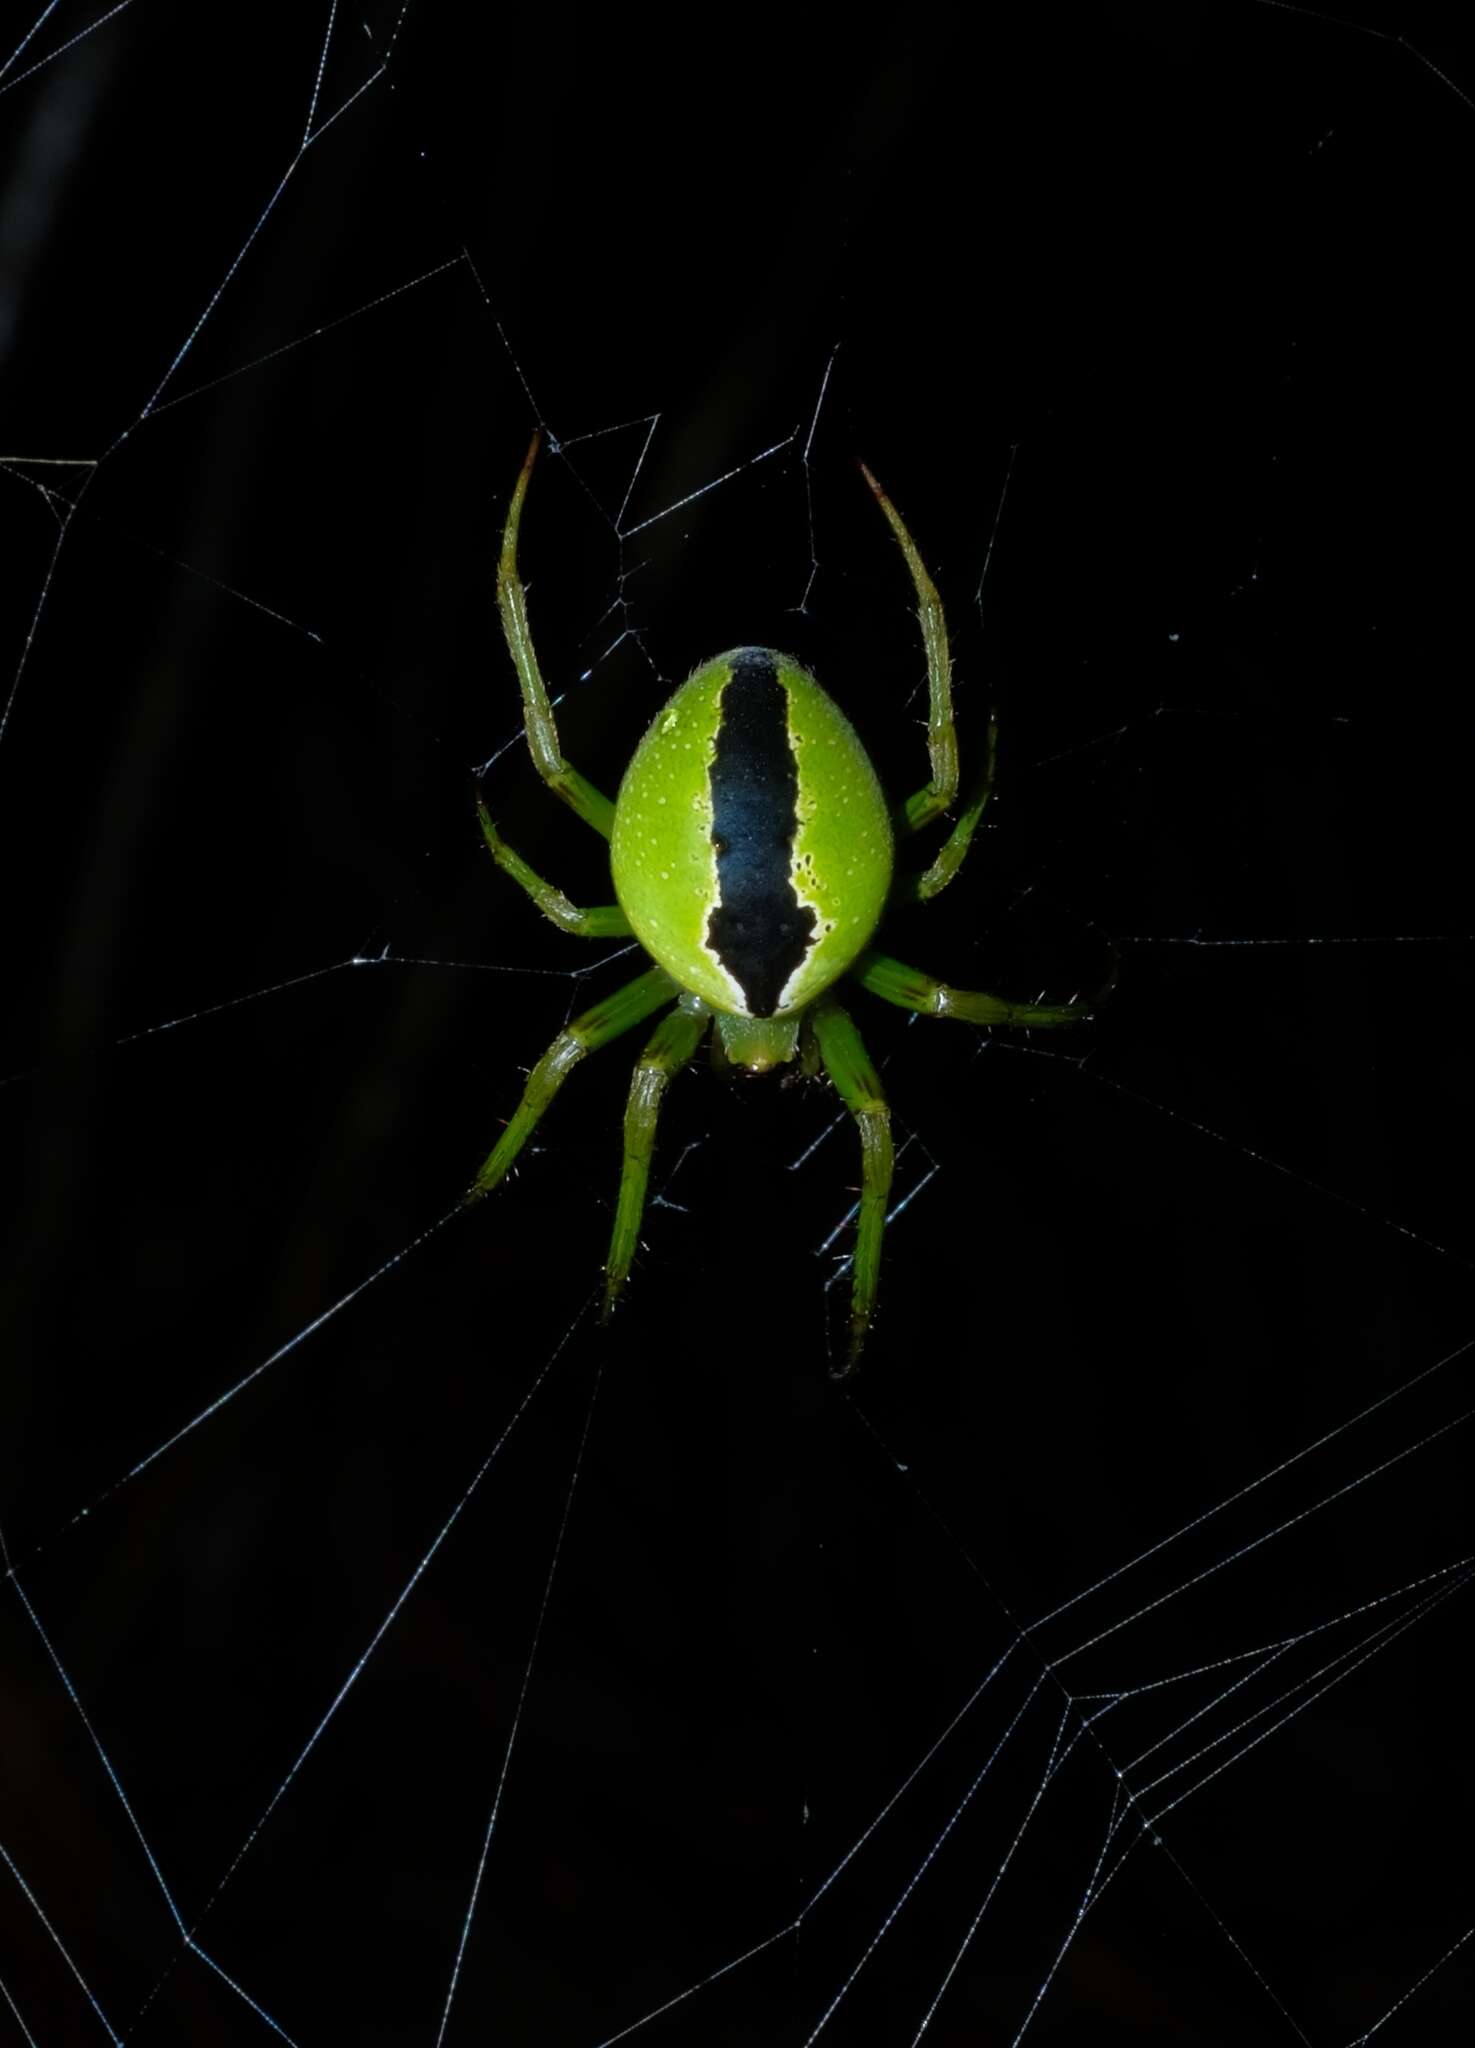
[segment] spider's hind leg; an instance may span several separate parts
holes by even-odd
[[[542,436],[535,432],[516,485],[504,529],[497,574],[497,599],[504,635],[521,683],[528,743],[535,765],[547,784],[582,818],[605,838],[611,837],[614,803],[566,761],[562,753],[553,708],[533,647],[524,588],[517,560],[519,530],[526,491]]]
[[[929,696],[928,739],[930,780],[899,807],[894,820],[899,837],[913,835],[950,810],[957,798],[960,779],[960,759],[952,697],[952,660],[944,610],[939,593],[901,516],[870,470],[861,462],[860,468],[901,549],[916,593],[928,672]],[[942,848],[925,871],[899,884],[902,900],[925,901],[939,893],[957,874],[992,795],[996,768],[998,733],[996,715],[989,715],[984,768]]]
[[[928,739],[930,780],[899,808],[895,821],[899,834],[913,834],[949,809],[955,800],[959,782],[959,756],[951,693],[952,660],[944,611],[937,589],[901,516],[871,471],[862,462],[859,466],[902,551],[916,594],[928,671],[929,689]]]
[[[984,770],[948,836],[927,869],[898,883],[898,901],[928,901],[942,891],[959,871],[993,793],[996,771],[998,736],[997,718],[991,713],[986,738],[986,754]]]

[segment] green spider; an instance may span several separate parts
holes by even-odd
[[[929,781],[892,813],[870,759],[846,716],[803,666],[770,648],[737,648],[703,663],[671,697],[642,737],[613,804],[565,760],[532,642],[516,554],[524,500],[541,439],[535,433],[515,488],[503,533],[497,587],[502,629],[520,680],[531,757],[548,786],[609,843],[616,904],[580,909],[501,839],[484,804],[477,802],[482,831],[494,859],[561,930],[588,937],[635,936],[657,964],[567,1024],[531,1071],[521,1101],[465,1198],[477,1200],[503,1180],[570,1070],[585,1056],[674,1001],[638,1059],[625,1117],[623,1162],[605,1276],[604,1317],[610,1314],[630,1273],[643,1211],[660,1101],[670,1080],[692,1057],[715,1018],[714,1056],[755,1074],[794,1060],[811,1076],[822,1066],[858,1124],[863,1158],[847,1360],[836,1376],[852,1371],[873,1318],[893,1157],[887,1101],[857,1029],[833,992],[842,975],[890,1003],[931,1016],[1034,1029],[1084,1022],[1111,992],[1116,970],[1093,996],[1060,1004],[1020,1003],[947,985],[875,949],[869,942],[888,904],[931,899],[957,874],[992,791],[998,729],[990,719],[982,780],[930,866],[917,876],[894,875],[894,836],[916,834],[952,808],[960,786],[948,639],[940,597],[899,514],[864,464],[861,469],[902,550],[917,596],[929,678]]]

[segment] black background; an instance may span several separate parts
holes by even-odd
[[[629,2038],[807,2042],[945,1827],[946,1840],[818,2038],[910,2042],[986,1898],[925,2039],[1012,2041],[1064,1948],[1026,2039],[1333,2042],[1467,2039],[1473,1902],[1462,1868],[1475,1796],[1462,1598],[1416,1613],[1410,1582],[1458,1596],[1467,1552],[1470,1295],[1469,516],[1475,52],[1418,9],[1387,5],[1361,25],[1270,7],[1012,9],[983,31],[925,9],[885,26],[752,12],[669,25],[548,10],[481,30],[432,0],[336,23],[316,119],[367,89],[303,151],[323,21],[139,3],[49,63],[86,14],[50,17],[5,93],[4,686],[15,680],[0,758],[9,1194],[0,1520],[16,1576],[0,1628],[0,1976],[36,2040],[98,2040],[99,2022],[18,1882],[23,1876],[113,2028],[138,2043],[272,2039],[263,2017],[182,1945],[69,1683],[199,1944],[295,2042],[432,2040],[510,1730],[517,1730],[448,2039],[596,2043],[639,2021],[791,1922],[1005,1652],[1001,1673],[803,1925]],[[857,1159],[823,1092],[689,1076],[671,1093],[644,1255],[612,1333],[591,1328],[633,1040],[576,1075],[509,1190],[437,1230],[564,1017],[632,969],[548,928],[485,858],[471,805],[476,770],[509,838],[580,901],[608,896],[601,852],[536,782],[491,601],[495,532],[532,426],[550,437],[523,536],[534,623],[571,757],[607,789],[666,692],[698,659],[738,641],[792,649],[846,704],[897,795],[924,778],[919,655],[903,570],[852,465],[863,454],[902,506],[951,609],[966,759],[993,697],[1006,735],[995,820],[949,897],[889,933],[897,952],[973,986],[1069,994],[1121,943],[1121,994],[1085,1040],[1014,1047],[855,1002],[908,1141],[867,1370],[837,1390],[832,1253]],[[1089,1718],[1105,1700],[1384,1602],[1298,1645],[1197,1721],[1239,1663]],[[514,1417],[516,1426],[299,1771],[271,1803],[395,1600]],[[1072,1936],[1125,1766],[1182,1723],[1175,1745],[1129,1771],[1121,1870]],[[128,1471],[285,1345],[286,1354],[134,1479]],[[1249,1487],[1131,1574],[1088,1588]],[[1032,1811],[1053,1740],[1070,1759]]]

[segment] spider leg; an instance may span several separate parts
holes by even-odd
[[[1020,1003],[985,992],[958,989],[871,948],[860,955],[850,972],[870,992],[894,1004],[932,1017],[953,1017],[978,1024],[1051,1029],[1084,1022],[1093,1017],[1113,992],[1118,979],[1119,963],[1114,947],[1108,978],[1092,993],[1063,1004]]]
[[[484,838],[497,865],[522,887],[541,911],[564,932],[593,938],[631,935],[631,925],[618,904],[589,907],[577,906],[561,891],[537,874],[498,834],[484,803],[478,801],[478,813]]]
[[[517,546],[524,499],[542,435],[535,432],[514,491],[503,534],[497,576],[497,599],[504,636],[519,677],[523,697],[526,733],[534,763],[547,785],[604,838],[611,837],[614,805],[566,761],[562,753],[553,710],[532,643],[524,587],[518,572]]]
[[[846,1010],[827,998],[813,1012],[813,1028],[826,1072],[859,1126],[862,1154],[862,1182],[853,1265],[849,1348],[845,1364],[833,1370],[832,1377],[844,1377],[854,1370],[874,1312],[888,1196],[894,1166],[889,1109],[877,1074],[857,1029]]]
[[[959,757],[951,694],[951,658],[945,616],[939,594],[899,513],[866,465],[860,464],[861,471],[901,548],[916,592],[929,676],[928,744],[931,780],[902,804],[895,819],[898,833],[913,834],[949,809],[955,800],[959,784]],[[926,893],[935,894],[960,864],[977,817],[964,833],[950,870]],[[978,812],[980,816],[992,778],[992,761]]]
[[[972,839],[992,796],[996,773],[998,729],[996,716],[991,713],[986,736],[986,755],[984,771],[947,839],[928,868],[919,874],[899,880],[895,893],[895,901],[926,901],[940,893],[957,874],[969,849]]]
[[[634,1256],[642,1218],[660,1105],[668,1083],[695,1053],[710,1021],[711,1012],[699,998],[684,994],[676,1010],[660,1021],[635,1067],[624,1123],[624,1150],[615,1217],[607,1261],[602,1318],[607,1321],[626,1282]]]
[[[598,1049],[638,1023],[681,992],[676,981],[658,966],[639,976],[567,1024],[530,1072],[522,1099],[494,1149],[483,1164],[465,1198],[468,1203],[490,1192],[505,1176],[570,1071],[588,1052]]]

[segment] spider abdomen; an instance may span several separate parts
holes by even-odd
[[[611,846],[615,891],[641,944],[679,981],[723,1013],[766,1018],[799,1010],[845,971],[872,935],[891,883],[893,844],[888,808],[872,764],[849,720],[805,668],[773,650],[741,647],[701,666],[657,714],[630,763],[617,796]]]

